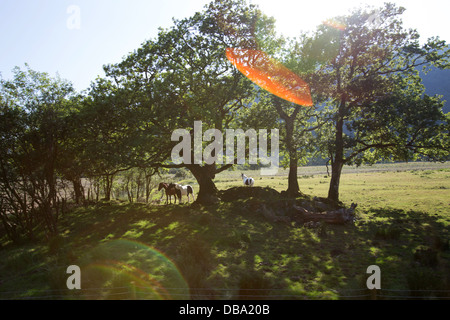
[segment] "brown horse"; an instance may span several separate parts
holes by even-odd
[[[158,190],[159,191],[163,188],[165,189],[166,199],[166,204],[168,204],[170,198],[170,204],[171,202],[171,196],[173,195],[175,200],[174,201],[175,205],[176,203],[176,198],[178,197],[180,203],[181,197],[181,192],[175,188],[175,184],[171,183],[169,184],[161,182],[159,185]]]

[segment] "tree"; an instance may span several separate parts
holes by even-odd
[[[1,142],[0,153],[0,193],[2,205],[0,213],[4,224],[10,237],[16,239],[26,233],[29,239],[34,239],[34,229],[40,222],[44,225],[48,236],[54,235],[57,231],[57,220],[61,208],[58,195],[58,159],[61,155],[60,147],[66,135],[65,124],[64,120],[72,107],[71,99],[74,93],[72,85],[68,82],[58,78],[52,79],[47,74],[34,71],[26,65],[27,70],[23,71],[17,67],[13,70],[14,74],[13,80],[1,80],[0,87],[1,96],[0,131]]]
[[[309,87],[300,77],[313,70],[301,50],[301,41],[287,41],[282,37],[273,36],[262,43],[258,42],[258,50],[245,52],[239,56],[237,61],[249,70],[256,69],[272,75],[267,78],[255,78],[256,82],[271,91],[267,92],[259,88],[256,98],[258,101],[249,110],[258,110],[259,114],[249,121],[247,116],[246,121],[253,123],[258,122],[268,127],[277,126],[281,132],[282,150],[282,165],[289,168],[287,195],[294,197],[301,195],[298,180],[298,166],[306,163],[307,159],[315,149],[313,141],[314,137],[314,132],[321,124],[321,120],[318,114],[317,107],[308,103],[312,101]],[[277,81],[276,85],[272,86],[271,80]],[[277,62],[271,56],[278,57]],[[270,51],[270,56],[265,54]]]
[[[284,144],[289,161],[288,186],[286,193],[290,196],[297,197],[295,196],[301,195],[298,180],[298,170],[299,164],[305,164],[306,159],[314,149],[312,132],[319,127],[318,122],[312,122],[312,119],[316,112],[314,108],[305,108],[291,103],[287,103],[279,98],[273,97],[273,104],[284,125],[284,134],[282,140]]]
[[[86,156],[86,151],[84,148],[85,139],[87,135],[83,128],[80,116],[84,97],[80,94],[77,94],[70,98],[71,108],[67,115],[63,118],[64,134],[64,139],[60,140],[59,155],[57,158],[57,164],[58,172],[61,176],[61,178],[71,182],[72,184],[74,200],[76,204],[79,204],[85,200],[85,193],[82,182],[82,177],[88,172],[87,170],[92,160],[89,160]]]
[[[419,153],[428,159],[439,160],[448,157],[449,148],[448,139],[448,118],[442,112],[443,103],[439,98],[425,95],[418,68],[432,65],[439,68],[449,68],[449,51],[444,41],[434,38],[429,39],[424,45],[420,46],[418,33],[414,30],[404,30],[400,17],[405,9],[388,3],[378,10],[358,9],[350,15],[336,18],[335,24],[321,25],[313,36],[305,43],[304,52],[308,54],[310,63],[316,64],[315,72],[307,77],[312,89],[320,98],[320,102],[324,105],[325,117],[331,120],[321,131],[320,149],[330,158],[332,171],[328,199],[339,201],[339,185],[343,165],[350,164],[372,163],[381,159],[392,160],[409,160]]]
[[[233,164],[201,163],[189,163],[175,164],[170,161],[172,148],[176,145],[171,139],[171,135],[174,130],[182,128],[192,132],[196,121],[202,121],[205,130],[212,128],[222,131],[230,125],[240,109],[245,108],[244,101],[254,93],[252,84],[241,75],[227,60],[225,54],[227,47],[254,47],[258,35],[266,35],[263,31],[273,27],[273,20],[264,17],[255,6],[246,6],[244,1],[217,1],[211,3],[204,12],[196,13],[193,17],[174,21],[174,26],[167,30],[160,30],[157,39],[146,41],[141,47],[118,64],[104,67],[108,77],[114,82],[114,87],[131,97],[129,103],[142,113],[144,121],[139,128],[149,148],[143,161],[147,166],[158,167],[187,167],[197,180],[200,188],[196,201],[202,203],[210,203],[216,201],[217,189],[213,181],[215,175],[231,167]]]

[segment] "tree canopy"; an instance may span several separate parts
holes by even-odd
[[[418,154],[428,159],[439,160],[448,159],[449,144],[448,133],[448,117],[443,112],[443,101],[437,96],[431,97],[425,94],[419,71],[430,66],[445,68],[450,67],[448,46],[438,38],[431,38],[422,46],[419,42],[419,35],[416,30],[405,30],[402,25],[401,15],[405,9],[388,3],[377,10],[360,8],[347,16],[334,18],[343,28],[336,29],[333,25],[321,25],[313,36],[305,40],[301,50],[309,58],[308,63],[314,66],[314,72],[310,74],[309,80],[313,91],[320,97],[320,103],[324,105],[323,115],[328,121],[329,125],[322,128],[320,141],[321,149],[331,162],[332,176],[328,197],[333,200],[339,200],[339,180],[343,165],[350,164],[372,163],[382,160],[405,161],[416,159]],[[369,17],[378,14],[377,25]]]

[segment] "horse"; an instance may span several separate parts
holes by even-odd
[[[190,185],[184,185],[184,186],[180,184],[175,184],[175,188],[180,191],[181,195],[179,198],[181,202],[181,197],[182,195],[186,195],[188,199],[188,203],[190,200],[190,193],[192,196],[193,202],[194,200],[194,194],[193,187]]]
[[[175,204],[176,202],[176,198],[178,198],[180,204],[181,204],[181,200],[182,194],[181,189],[180,191],[177,187],[176,189],[176,184],[172,183],[169,184],[169,189],[175,191]]]
[[[246,186],[250,186],[250,187],[254,185],[254,179],[250,177],[248,177],[244,174],[242,172],[241,176],[243,180],[244,185]]]
[[[163,188],[164,188],[166,196],[166,204],[168,204],[170,198],[170,204],[171,202],[171,197],[173,194],[175,201],[174,203],[176,204],[176,198],[178,197],[180,202],[181,198],[181,192],[175,188],[175,184],[171,183],[169,184],[161,182],[159,185],[158,190],[159,191]]]

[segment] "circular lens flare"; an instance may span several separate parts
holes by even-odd
[[[86,265],[81,267],[82,274],[81,279],[81,285],[85,299],[112,299],[116,300],[127,299],[170,300],[174,299],[179,300],[190,298],[190,288],[173,261],[160,251],[145,244],[130,240],[120,239],[107,242],[100,245],[87,253],[86,258]]]
[[[229,61],[244,75],[249,79],[262,88],[279,97],[293,103],[304,106],[313,106],[313,102],[311,97],[309,85],[293,72],[269,56],[264,52],[259,50],[247,49],[227,48],[226,55]]]

